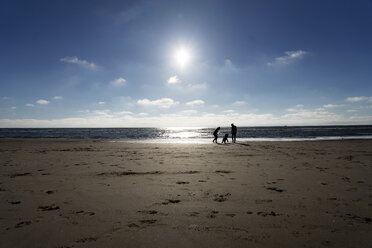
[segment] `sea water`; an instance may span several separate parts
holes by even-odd
[[[114,142],[155,142],[178,143],[209,143],[213,139],[213,135],[214,128],[0,128],[0,137],[37,138],[91,138],[108,140]],[[237,140],[242,142],[247,141],[307,141],[330,140],[357,139],[372,139],[372,125],[366,126],[315,126],[275,127],[238,127]],[[231,127],[221,127],[219,134],[222,137],[227,132],[231,138]]]

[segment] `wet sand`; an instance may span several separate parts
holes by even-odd
[[[305,142],[257,142],[222,145],[210,144],[153,144],[105,143],[90,139],[4,139],[0,140],[0,247],[216,247],[372,247],[372,140]]]

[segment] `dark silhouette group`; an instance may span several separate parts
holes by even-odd
[[[235,143],[236,141],[237,128],[232,122],[231,127],[231,132],[232,142]],[[218,134],[220,130],[220,127],[217,127],[213,133],[214,138],[213,140],[213,144],[214,142],[218,143]],[[221,145],[222,143],[224,144],[228,143],[228,135],[226,132],[222,140]]]

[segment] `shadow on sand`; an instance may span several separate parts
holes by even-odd
[[[236,143],[234,144],[245,146],[251,146],[249,144],[245,143]]]
[[[244,146],[250,146],[250,144],[244,143],[225,143],[227,144],[221,143],[215,143],[218,145],[235,145],[233,144]]]

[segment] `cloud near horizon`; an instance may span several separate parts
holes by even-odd
[[[128,127],[183,127],[187,126],[192,127],[213,127],[217,124],[221,126],[229,126],[232,121],[239,126],[281,126],[286,125],[290,126],[301,125],[342,125],[352,121],[357,124],[363,125],[372,123],[372,116],[357,116],[347,117],[326,111],[307,110],[303,109],[298,111],[282,115],[274,115],[269,113],[263,114],[242,113],[227,111],[220,114],[210,113],[199,113],[192,110],[187,110],[172,114],[164,114],[157,116],[152,116],[147,113],[121,115],[117,113],[112,113],[108,110],[104,110],[92,111],[84,117],[55,119],[46,120],[38,119],[0,119],[0,128],[12,127],[47,128],[56,127],[54,128],[63,127]]]
[[[155,100],[152,100],[152,101],[146,98],[145,99],[141,99],[137,101],[138,106],[139,105],[146,106],[150,106],[162,108],[169,108],[173,106],[177,105],[180,103],[177,101],[172,100],[174,99],[168,98],[163,98]]]
[[[346,101],[349,102],[361,102],[365,101],[372,102],[372,97],[369,97],[362,96],[358,97],[350,97],[346,98]]]
[[[327,104],[322,106],[324,107],[322,108],[335,108],[345,106],[343,105],[331,104]]]
[[[244,105],[246,102],[244,101],[235,101],[233,104],[233,105],[238,106]]]
[[[86,68],[91,69],[97,69],[97,65],[91,62],[89,62],[85,60],[81,60],[76,56],[71,57],[67,56],[68,57],[61,58],[60,61],[63,62],[75,64],[77,64]]]
[[[42,105],[47,105],[51,102],[50,101],[42,99],[40,99],[36,101],[37,104]]]
[[[187,106],[199,106],[205,104],[205,102],[204,101],[199,99],[200,100],[196,100],[192,101],[186,103]]]

